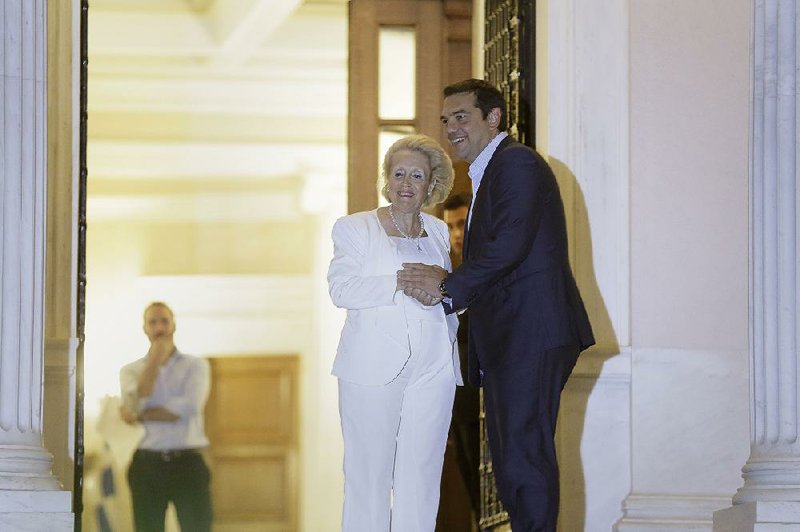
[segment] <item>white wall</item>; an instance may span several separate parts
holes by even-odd
[[[562,481],[561,530],[608,530],[618,521],[623,530],[711,530],[712,510],[725,506],[740,483],[739,471],[748,454],[747,309],[747,196],[750,2],[646,2],[537,1],[537,143],[558,175],[569,221],[573,265],[599,344],[583,355],[564,394],[558,435]]]
[[[609,2],[537,2],[537,148],[547,156],[559,180],[568,220],[572,264],[598,343],[583,354],[563,395],[558,437],[562,487],[561,530],[609,530],[621,515],[621,501],[630,490],[630,408],[629,205],[627,193],[629,185],[627,2],[621,0]]]
[[[748,324],[747,313],[749,60],[751,2],[746,0],[697,2],[686,0],[671,2],[632,2],[630,8],[631,267],[632,395],[632,488],[625,528],[640,530],[652,527],[659,516],[671,521],[676,529],[698,520],[710,530],[712,510],[729,505],[729,498],[740,484],[740,469],[749,452]]]

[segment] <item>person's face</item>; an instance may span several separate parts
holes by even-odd
[[[442,123],[445,128],[448,140],[451,144],[457,157],[470,163],[474,161],[480,153],[497,134],[500,116],[499,108],[492,109],[484,120],[481,110],[476,105],[476,97],[474,93],[458,93],[445,97],[441,119]]]
[[[156,340],[163,339],[171,340],[175,331],[175,325],[173,317],[171,313],[167,308],[160,306],[153,306],[146,311],[144,319],[144,331],[151,343],[155,342]]]
[[[426,155],[415,150],[398,150],[392,157],[387,178],[387,195],[395,210],[403,212],[418,212],[428,196],[430,185],[430,163]]]
[[[463,247],[463,239],[468,210],[468,206],[462,206],[455,209],[445,210],[443,214],[443,218],[447,225],[449,230],[451,248],[456,254],[461,255]]]

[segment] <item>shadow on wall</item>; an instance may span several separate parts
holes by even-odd
[[[573,270],[593,328],[596,345],[583,352],[563,393],[556,436],[561,480],[561,504],[559,518],[559,531],[567,532],[598,529],[601,523],[587,523],[587,508],[585,466],[581,451],[587,420],[588,404],[605,364],[620,352],[619,343],[596,278],[593,256],[592,234],[583,193],[573,172],[560,160],[550,157],[548,161],[558,179],[571,232]]]

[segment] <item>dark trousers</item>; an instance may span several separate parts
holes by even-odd
[[[563,347],[542,352],[532,356],[530,365],[510,371],[486,372],[483,377],[487,432],[498,495],[509,514],[514,532],[555,532],[559,506],[559,476],[554,439],[561,392],[577,360],[580,350],[576,347]]]
[[[455,444],[457,462],[467,490],[475,517],[480,517],[480,427],[479,417],[480,413],[479,392],[477,388],[470,387],[465,385],[456,389],[453,413],[450,430],[450,436]]]
[[[174,504],[182,532],[207,532],[211,530],[212,510],[210,491],[210,473],[201,453],[195,450],[171,451],[162,453],[155,451],[137,450],[128,471],[128,481],[132,497],[135,528],[137,532],[163,532],[165,528],[165,514],[169,501]]]

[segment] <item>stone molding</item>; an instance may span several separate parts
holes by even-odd
[[[678,496],[650,494],[630,494],[623,503],[624,516],[615,527],[615,531],[632,531],[641,532],[649,530],[656,531],[673,530],[677,531],[696,530],[712,530],[712,514],[717,510],[726,506],[730,502],[729,498],[708,495],[686,496]]]
[[[759,501],[740,504],[715,513],[714,518],[714,532],[751,532],[755,530],[796,530],[800,525],[800,502],[772,502]]]

